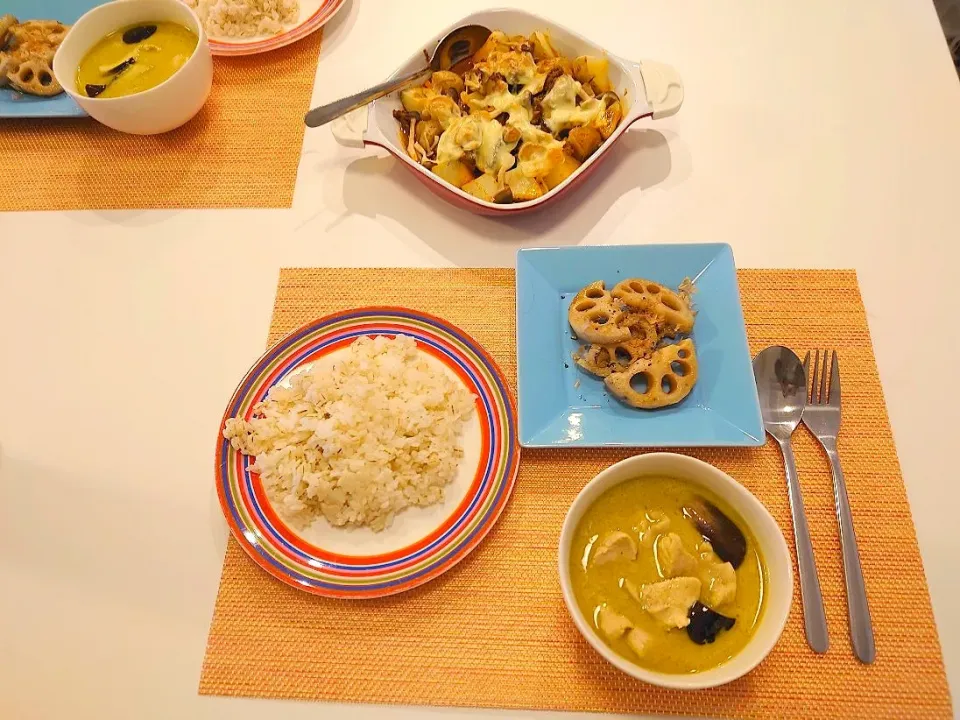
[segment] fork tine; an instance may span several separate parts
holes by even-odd
[[[814,350],[813,371],[813,375],[810,388],[810,402],[814,404],[820,403],[817,394],[817,387],[820,363],[819,350]]]
[[[825,349],[823,357],[823,366],[821,372],[818,400],[819,404],[824,404],[828,402],[827,385],[827,378],[829,366],[829,354]]]
[[[805,390],[805,398],[808,403],[810,400],[810,388],[809,384],[810,378],[809,372],[810,362],[810,351],[807,352],[804,358],[802,366],[804,371],[804,375],[808,384]]]
[[[832,361],[830,385],[829,398],[829,405],[839,407],[840,403],[840,391],[841,393],[840,383],[839,368],[837,352],[834,350],[832,353]]]

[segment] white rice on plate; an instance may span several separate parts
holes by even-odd
[[[278,34],[283,31],[285,25],[296,23],[299,18],[300,10],[299,0],[183,0],[190,7],[195,9],[209,37],[243,38]]]
[[[251,469],[260,473],[265,490],[280,515],[301,530],[322,516],[334,526],[367,525],[376,532],[390,525],[396,513],[410,506],[428,506],[443,500],[445,486],[454,479],[463,451],[459,436],[474,411],[475,396],[459,381],[430,365],[410,336],[359,338],[333,363],[293,377],[288,388],[276,384],[248,422],[237,418],[228,419],[222,433],[237,451],[257,458]]]

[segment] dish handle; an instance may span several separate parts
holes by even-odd
[[[332,133],[337,142],[345,147],[364,148],[368,125],[369,105],[357,109],[333,120],[330,124]]]
[[[672,66],[651,60],[630,63],[631,73],[638,87],[643,89],[649,109],[652,113],[653,120],[669,117],[677,113],[682,104],[684,96],[684,89],[681,77]]]

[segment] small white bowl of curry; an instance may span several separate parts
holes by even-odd
[[[605,469],[584,487],[569,510],[560,535],[559,574],[565,603],[578,629],[603,658],[630,676],[652,684],[675,689],[700,689],[721,685],[741,677],[759,664],[778,642],[791,608],[794,579],[788,547],[779,526],[763,505],[744,487],[715,467],[693,458],[670,453],[652,453],[628,458]]]
[[[57,80],[77,103],[96,120],[119,131],[135,134],[159,134],[181,126],[197,114],[207,99],[212,85],[212,58],[202,25],[194,12],[178,0],[118,0],[93,9],[78,20],[67,35],[54,58],[53,69]]]

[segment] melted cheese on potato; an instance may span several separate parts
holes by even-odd
[[[501,169],[508,170],[513,167],[515,159],[512,153],[518,142],[507,143],[503,137],[503,127],[496,119],[483,120],[483,140],[475,155],[476,167],[482,172],[497,175]]]
[[[496,175],[503,169],[508,170],[513,167],[515,160],[512,152],[519,140],[509,143],[503,137],[503,126],[496,120],[479,115],[472,115],[456,119],[441,136],[438,144],[437,159],[440,164],[461,159],[468,152],[473,152],[476,166],[481,172]]]
[[[517,129],[523,142],[542,146],[544,152],[562,148],[562,143],[558,141],[550,134],[532,124],[531,94],[526,87],[515,94],[510,92],[507,87],[502,88],[485,96],[471,98],[469,104],[475,110],[482,110],[494,117],[502,113],[510,115],[505,126]],[[543,78],[532,80],[532,85],[542,88]],[[502,157],[501,161],[492,163],[500,168],[505,164],[506,158]],[[517,143],[513,142],[505,145],[511,150],[515,148]],[[513,165],[512,161],[507,165],[507,169]],[[492,147],[492,143],[486,147]]]
[[[554,133],[576,126],[590,124],[603,109],[600,100],[596,98],[590,98],[582,101],[580,105],[576,104],[577,97],[581,93],[582,85],[569,76],[563,75],[557,79],[550,91],[546,95],[541,103],[545,125]]]
[[[511,93],[506,88],[498,92],[494,92],[482,97],[478,100],[472,100],[470,104],[473,109],[480,110],[485,110],[489,112],[494,116],[500,113],[505,112],[510,113],[514,108],[522,106],[520,97]]]
[[[516,51],[509,51],[493,55],[487,63],[487,68],[491,73],[499,73],[511,84],[526,84],[532,81],[537,73],[535,61],[531,55]]]
[[[512,94],[507,88],[478,99],[471,99],[470,106],[477,110],[487,110],[493,117],[505,112],[510,116],[505,125],[516,128],[521,134],[523,142],[532,142],[549,147],[555,145],[562,148],[562,143],[554,139],[550,133],[546,132],[532,124],[531,94],[525,88],[516,94]],[[539,86],[542,87],[543,79],[539,79]]]
[[[476,150],[481,144],[483,137],[483,128],[479,117],[472,115],[456,118],[441,135],[438,143],[437,156],[438,163],[444,163],[458,160],[467,152]]]
[[[488,75],[501,74],[511,85],[530,83],[537,74],[536,60],[528,53],[521,50],[524,39],[520,38],[515,42],[510,42],[504,37],[497,48],[490,51],[485,59],[475,64],[475,68],[484,72]]]

